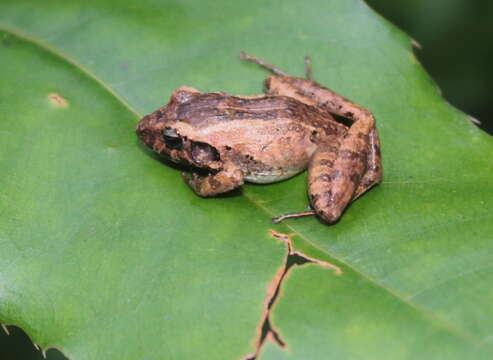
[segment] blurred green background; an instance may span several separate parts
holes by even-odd
[[[493,1],[483,0],[421,0],[403,1],[381,0],[367,0],[368,4],[384,17],[402,29],[423,47],[414,51],[425,68],[442,90],[444,96],[451,104],[482,122],[479,126],[493,135],[493,122],[491,115],[493,108],[491,97],[493,89]]]
[[[368,4],[383,16],[406,32],[420,44],[422,48],[415,51],[418,58],[442,90],[444,97],[453,105],[481,121],[481,127],[493,135],[493,121],[489,116],[493,111],[493,106],[489,95],[493,93],[493,66],[493,1],[479,0],[415,0],[411,1],[367,0]],[[43,359],[42,355],[32,344],[26,335],[19,328],[9,327],[10,337],[0,330],[0,359],[23,360]],[[45,354],[49,360],[65,359],[57,350],[52,349]]]

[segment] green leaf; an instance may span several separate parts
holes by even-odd
[[[172,359],[239,359],[255,352],[266,305],[279,278],[281,287],[269,312],[270,324],[287,345],[282,349],[267,337],[258,359],[387,358],[492,358],[493,312],[492,267],[493,239],[493,141],[470,123],[467,117],[446,103],[412,54],[409,38],[379,17],[360,0],[266,1],[84,1],[4,1],[0,2],[0,173],[0,322],[20,325],[41,347],[57,346],[71,359]],[[165,104],[173,89],[186,84],[204,91],[259,94],[265,71],[237,59],[242,50],[266,59],[294,75],[303,75],[303,55],[312,55],[316,80],[373,111],[381,135],[385,181],[349,207],[339,223],[329,227],[310,217],[272,226],[270,216],[306,209],[306,175],[268,186],[248,185],[231,196],[208,199],[197,198],[181,180],[178,170],[165,165],[138,143],[133,128],[140,117]],[[303,264],[294,254],[286,258],[286,245],[269,230],[291,235],[294,253],[338,265],[343,273],[339,276],[316,261]]]

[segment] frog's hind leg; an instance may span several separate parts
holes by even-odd
[[[348,204],[355,200],[361,195],[372,187],[380,182],[382,175],[382,168],[380,164],[380,145],[377,132],[374,128],[369,135],[367,146],[360,152],[355,151],[355,141],[349,141],[353,135],[347,136],[342,142],[342,144],[334,143],[328,146],[321,146],[312,157],[308,171],[308,182],[310,203],[314,210],[282,215],[273,219],[275,223],[291,218],[297,218],[306,216],[315,215],[330,223],[337,221]],[[365,144],[366,139],[362,139]]]
[[[288,74],[275,66],[267,62],[252,55],[248,54],[244,52],[240,52],[240,57],[241,59],[249,61],[258,65],[268,70],[274,74],[280,76],[289,76]]]
[[[320,164],[318,168],[310,167],[309,172],[309,191],[313,208],[319,217],[330,223],[337,221],[348,204],[381,180],[382,170],[380,163],[380,146],[376,129],[372,126],[368,129],[368,122],[362,121],[356,121],[348,131],[337,150],[332,146],[321,147],[313,156],[313,166]],[[321,162],[320,158],[329,158],[334,160]]]
[[[341,215],[346,206],[350,203],[364,173],[366,157],[362,153],[361,157],[342,147],[338,152],[337,147],[331,146],[327,146],[319,148],[314,154],[309,168],[308,179],[308,189],[311,205],[318,216],[325,221],[331,223],[336,221]]]
[[[296,218],[313,215],[321,216],[326,222],[329,215],[325,215],[323,210],[330,199],[331,195],[330,190],[331,175],[334,171],[334,164],[337,158],[340,143],[336,142],[328,146],[321,145],[314,153],[310,161],[308,172],[308,190],[311,206],[316,211],[311,211],[299,212],[282,215],[271,220],[276,223],[291,218]]]
[[[309,56],[305,56],[304,60],[305,62],[305,69],[306,79],[309,80],[313,80],[312,63],[311,57]]]
[[[255,56],[248,54],[244,52],[240,52],[240,58],[256,64],[268,70],[274,74],[280,76],[291,76],[285,72],[277,67]],[[304,60],[305,64],[305,72],[307,80],[313,80],[312,71],[312,61],[310,56],[305,56]]]

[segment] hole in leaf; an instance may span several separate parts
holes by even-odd
[[[58,349],[52,348],[48,349],[43,355],[43,350],[33,343],[27,334],[19,327],[11,325],[3,325],[0,329],[0,359],[19,360],[69,360]]]

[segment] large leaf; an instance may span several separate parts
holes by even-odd
[[[270,324],[286,344],[284,349],[268,341],[259,354],[262,359],[305,358],[488,358],[492,357],[493,309],[492,279],[493,218],[493,141],[441,98],[435,86],[412,55],[409,38],[372,12],[361,0],[265,1],[82,1],[5,1],[0,2],[0,110],[1,176],[0,209],[0,322],[21,325],[38,345],[59,347],[72,359],[154,358],[187,359],[238,359],[254,352],[268,301],[281,286],[270,312]],[[338,224],[328,227],[311,217],[273,226],[269,222],[270,216],[306,208],[306,175],[270,186],[247,185],[233,196],[205,200],[197,197],[183,183],[177,170],[163,164],[139,144],[132,130],[139,117],[164,104],[174,88],[186,84],[204,91],[222,90],[233,93],[258,94],[265,72],[236,58],[241,49],[256,54],[295,74],[302,74],[302,55],[312,55],[317,80],[372,110],[379,122],[386,180],[351,206]],[[302,265],[296,250],[312,259],[338,264],[344,273],[339,276],[316,261]],[[291,234],[294,254],[286,258],[285,235]]]

